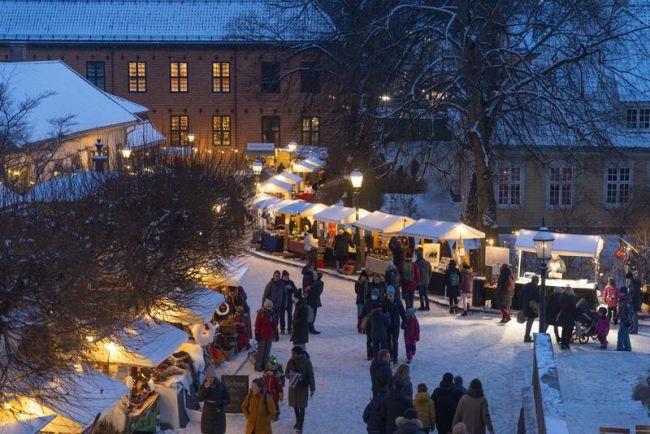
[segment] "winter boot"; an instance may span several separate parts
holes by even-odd
[[[455,310],[453,306],[450,306],[449,311],[450,314],[454,314],[455,312]]]
[[[358,333],[363,333],[363,331],[361,327],[361,322],[363,321],[359,318],[358,317],[357,323],[357,327]]]
[[[466,310],[465,310],[460,314],[462,315],[459,315],[464,317],[468,315],[468,311]]]

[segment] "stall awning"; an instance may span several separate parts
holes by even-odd
[[[275,156],[275,143],[248,143],[246,148],[245,155],[248,156]]]
[[[369,231],[376,232],[384,232],[388,233],[397,232],[403,229],[407,226],[415,222],[416,221],[408,217],[388,214],[379,211],[375,211],[365,217],[361,218],[352,225]]]
[[[259,185],[259,190],[264,193],[283,193],[292,192],[293,188],[293,185],[284,182],[278,179],[274,178],[270,178]]]
[[[291,204],[290,204],[278,209],[278,212],[293,215],[299,215],[302,217],[309,217],[324,210],[328,207],[322,204],[316,203],[312,203],[301,200],[299,200]]]
[[[317,172],[319,168],[315,166],[306,162],[307,161],[300,161],[302,162],[293,163],[292,166],[292,171],[295,173],[310,173]]]
[[[0,422],[0,434],[36,434],[55,418],[54,414],[49,416],[33,417],[26,417],[25,419],[17,421],[12,421]]]
[[[263,209],[267,208],[276,203],[281,201],[283,200],[275,197],[268,197],[270,198],[259,200],[261,201],[255,202],[253,206],[258,209]]]
[[[292,184],[299,184],[302,182],[302,178],[298,175],[292,173],[288,171],[285,171],[280,174],[276,175],[275,178],[279,179],[284,182]]]
[[[603,248],[604,242],[600,236],[594,235],[564,234],[562,233],[552,233],[555,239],[553,243],[552,252],[562,256],[576,256],[597,258]],[[531,230],[525,230],[521,229],[515,242],[515,249],[530,252],[536,252],[533,239],[537,231]]]
[[[97,342],[90,356],[95,362],[112,363],[143,367],[155,367],[176,351],[180,345],[188,339],[188,335],[183,331],[169,324],[161,322],[155,322],[147,317],[138,320],[128,327],[120,331],[112,338],[107,338]]]
[[[314,166],[318,168],[321,168],[325,166],[325,162],[315,157],[310,157],[302,161],[310,165]]]
[[[196,324],[200,324],[211,321],[215,310],[225,301],[225,297],[218,291],[203,287],[198,287],[186,306],[180,306],[170,300],[166,306],[152,313],[152,316],[158,320],[173,323],[178,323],[187,325]]]
[[[269,206],[268,208],[273,211],[279,212],[279,209],[295,203],[300,201],[302,200],[296,199],[287,199],[276,202],[270,205]]]
[[[313,218],[320,221],[336,224],[349,224],[356,221],[356,212],[355,208],[341,206],[339,205],[333,205],[313,215]],[[370,214],[369,212],[363,209],[359,209],[359,217],[360,219]]]
[[[481,239],[486,237],[484,233],[462,223],[458,222],[452,222],[423,219],[419,220],[403,229],[398,232],[403,235],[426,238],[440,241],[455,240]]]
[[[197,271],[201,284],[209,288],[215,289],[221,286],[241,286],[241,282],[250,267],[238,261],[230,261],[226,263],[227,272],[221,273],[209,269],[205,267],[200,267]]]

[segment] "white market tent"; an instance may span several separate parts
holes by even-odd
[[[141,318],[115,335],[113,339],[106,338],[96,343],[95,347],[89,356],[96,362],[121,364],[130,366],[145,367],[155,367],[175,352],[188,339],[188,335],[183,331],[167,323],[156,322],[149,318]]]
[[[327,208],[327,206],[322,204],[316,203],[312,203],[301,200],[298,200],[291,204],[289,204],[278,209],[278,212],[293,215],[298,215],[302,217],[310,217],[319,212]]]
[[[276,197],[269,197],[265,199],[262,199],[254,203],[253,205],[255,208],[262,209],[267,208],[274,204],[279,202],[283,200]]]
[[[597,258],[602,250],[604,245],[602,237],[595,235],[584,235],[572,234],[552,233],[555,239],[553,243],[552,252],[561,256],[573,256]],[[519,250],[529,252],[536,252],[533,239],[538,231],[521,229],[520,230],[515,242],[515,250]]]
[[[218,291],[203,287],[197,287],[195,292],[185,306],[180,306],[170,300],[168,305],[163,308],[152,313],[153,317],[161,321],[184,324],[184,325],[201,324],[211,321],[215,310],[225,301],[225,297]]]
[[[319,212],[315,213],[312,217],[316,220],[336,224],[349,224],[356,221],[356,212],[355,208],[341,206],[339,205],[333,205]],[[359,209],[359,219],[363,218],[370,214],[366,209]]]
[[[321,168],[325,166],[325,162],[317,158],[312,156],[302,161],[312,166],[314,166],[318,168]]]
[[[268,207],[270,210],[278,212],[279,210],[280,209],[293,204],[302,200],[294,199],[286,199],[270,204]]]
[[[292,166],[292,171],[295,173],[310,173],[317,172],[319,168],[305,161],[300,161],[302,162],[293,163]]]
[[[288,184],[297,185],[298,185],[303,181],[301,177],[288,171],[285,171],[281,173],[274,176],[273,178],[277,179]]]
[[[427,238],[439,241],[479,239],[486,238],[484,233],[462,223],[458,222],[452,222],[424,219],[419,220],[403,229],[397,232],[403,235],[417,237]]]
[[[275,178],[271,178],[261,183],[259,187],[259,191],[266,193],[290,193],[293,189],[293,185],[282,181]]]
[[[198,278],[201,282],[203,286],[210,288],[216,288],[222,286],[241,286],[241,282],[249,269],[249,266],[239,261],[230,261],[225,264],[227,269],[223,274],[209,269],[205,267],[200,267],[197,271]]]
[[[36,434],[55,418],[54,414],[49,416],[46,416],[27,418],[23,420],[0,422],[0,434]]]
[[[359,228],[373,232],[381,232],[390,233],[397,232],[401,230],[415,222],[416,221],[408,217],[388,214],[379,211],[375,211],[353,223],[353,226],[359,227]]]

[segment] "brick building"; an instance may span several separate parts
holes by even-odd
[[[167,136],[167,146],[196,147],[201,152],[231,156],[243,155],[247,142],[272,142],[285,146],[290,140],[309,145],[327,145],[335,140],[336,129],[326,121],[333,108],[327,94],[321,59],[308,51],[296,56],[291,47],[303,42],[322,38],[330,24],[313,10],[278,9],[261,0],[20,0],[0,0],[0,61],[62,60],[101,89],[148,107],[150,121]]]

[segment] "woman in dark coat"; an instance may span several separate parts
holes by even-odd
[[[312,322],[310,323],[309,328],[310,333],[315,334],[320,334],[320,332],[315,329],[315,321],[318,308],[322,306],[321,301],[321,296],[324,289],[324,283],[322,282],[322,278],[323,274],[317,271],[317,276],[315,281],[312,284],[307,295],[307,304],[312,308],[313,312]]]
[[[230,402],[230,397],[224,384],[219,381],[216,377],[207,374],[204,382],[199,389],[198,394],[199,400],[204,402],[201,418],[201,434],[224,434],[226,431],[226,419],[224,409]]]
[[[431,396],[435,406],[436,422],[436,426],[439,433],[447,433],[451,432],[453,419],[454,418],[458,403],[462,395],[460,391],[455,385],[453,381],[454,377],[452,373],[445,373],[439,386],[434,391]]]
[[[295,303],[293,322],[293,328],[291,336],[291,342],[296,346],[301,346],[306,352],[306,344],[309,340],[309,308],[306,303],[304,297],[303,299],[302,294],[299,290],[294,293],[293,299]]]
[[[288,362],[285,371],[286,377],[289,381],[288,405],[294,408],[294,412],[296,417],[296,423],[295,428],[302,432],[305,415],[305,409],[307,408],[310,395],[313,396],[315,389],[315,378],[312,363],[300,347],[293,347],[291,358]],[[296,375],[299,375],[300,379],[294,382],[292,380]]]
[[[560,305],[562,290],[560,287],[555,287],[553,293],[548,297],[546,301],[547,305],[546,310],[546,322],[545,326],[553,325],[554,329],[554,333],[556,338],[556,342],[560,345],[561,339],[559,329],[560,324],[558,320],[558,316],[560,312]]]
[[[575,297],[573,289],[570,287],[565,287],[560,300],[560,305],[559,322],[562,327],[562,332],[561,349],[569,349],[574,326],[577,319],[577,313]]]
[[[458,298],[460,295],[460,285],[461,275],[459,270],[458,270],[456,261],[452,259],[449,263],[445,275],[445,280],[446,290],[447,296],[449,300],[449,313],[453,314],[458,311]]]
[[[496,294],[497,303],[502,315],[501,323],[506,323],[511,320],[510,313],[510,307],[512,303],[512,299],[514,292],[514,279],[511,271],[507,264],[503,264],[501,267],[497,283]]]

